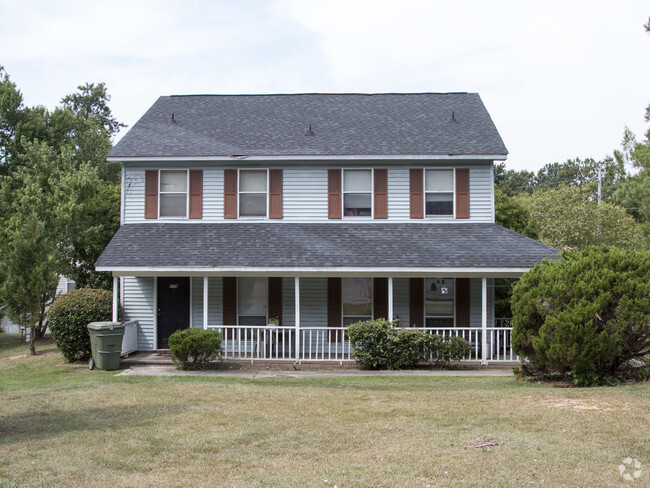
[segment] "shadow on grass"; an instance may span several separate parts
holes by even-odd
[[[131,429],[159,423],[161,417],[178,414],[186,410],[186,406],[179,404],[149,404],[145,405],[132,405],[121,407],[94,407],[78,410],[65,410],[33,411],[4,416],[0,416],[0,446],[7,445],[17,442],[43,440],[64,434],[85,432],[94,433],[105,431],[115,432],[124,429]]]

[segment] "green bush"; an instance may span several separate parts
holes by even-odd
[[[471,352],[471,343],[462,337],[454,336],[446,340],[439,336],[433,336],[430,340],[430,349],[435,360],[435,366],[448,367],[451,361],[459,361],[468,357]],[[439,339],[433,339],[434,337]]]
[[[391,327],[388,321],[383,319],[358,322],[347,327],[347,334],[351,344],[353,353],[357,362],[363,367],[371,369],[376,369],[387,364],[389,354],[388,343],[391,332]]]
[[[563,251],[561,260],[541,262],[522,277],[514,289],[512,305],[513,319],[512,345],[514,350],[520,357],[528,359],[532,370],[541,374],[556,373],[570,375],[576,384],[585,385],[606,383],[617,374],[618,367],[631,359],[641,359],[650,352],[650,252],[608,248],[591,247],[581,251]]]
[[[388,346],[388,352],[387,365],[389,369],[401,369],[412,368],[420,363],[424,362],[427,358],[430,343],[429,338],[430,335],[421,330],[411,329],[392,329]]]
[[[105,290],[85,288],[71,291],[56,298],[50,307],[47,314],[47,323],[56,345],[68,362],[88,359],[91,355],[90,341],[87,326],[90,322],[111,320],[112,310],[112,293]]]
[[[348,335],[356,361],[364,368],[375,369],[386,366],[390,369],[400,369],[411,368],[432,358],[437,366],[448,366],[451,361],[458,361],[469,356],[471,349],[470,343],[461,337],[453,337],[446,341],[440,336],[429,334],[421,330],[405,328],[394,328],[384,319],[359,322],[348,326]]]
[[[193,370],[202,369],[220,352],[221,342],[221,334],[217,331],[194,328],[189,328],[176,331],[170,335],[168,342],[173,360],[179,369],[185,370],[189,369]]]

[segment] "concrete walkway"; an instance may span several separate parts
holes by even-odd
[[[237,369],[213,369],[201,371],[181,371],[170,365],[164,365],[136,364],[116,375],[121,376],[190,376],[223,377],[255,379],[290,379],[313,378],[356,377],[381,376],[391,377],[418,376],[470,376],[474,377],[487,376],[513,376],[512,369],[504,367],[484,367],[473,369],[443,370],[411,370],[389,371],[385,370],[375,371],[352,369],[308,370]]]

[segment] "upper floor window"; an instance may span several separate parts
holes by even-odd
[[[372,193],[373,189],[372,180],[372,169],[345,169],[343,172],[343,214],[347,217],[372,217]]]
[[[267,217],[267,191],[268,185],[267,170],[239,170],[239,217]]]
[[[427,169],[425,172],[425,215],[428,217],[453,217],[454,213],[454,173],[453,169]]]
[[[184,218],[187,216],[188,187],[188,170],[160,170],[159,201],[159,217]]]

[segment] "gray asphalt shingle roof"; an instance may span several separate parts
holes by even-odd
[[[507,150],[479,95],[475,93],[421,93],[417,94],[306,94],[284,95],[209,95],[161,96],[108,154],[108,158],[149,157],[230,156],[236,155],[263,156],[404,155],[506,155]],[[313,135],[307,135],[310,125]]]
[[[97,267],[199,267],[370,267],[374,268],[391,267],[502,267],[506,268],[531,267],[544,258],[552,258],[557,254],[557,250],[494,224],[484,223],[456,223],[429,225],[421,223],[370,223],[366,224],[326,223],[236,223],[209,224],[157,223],[128,224],[121,227],[96,263]]]

